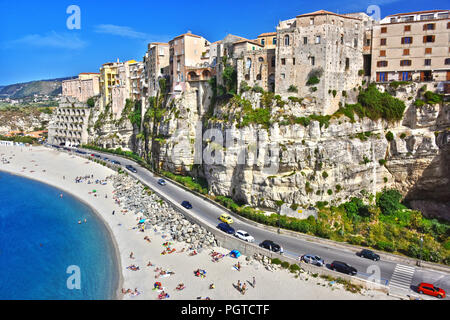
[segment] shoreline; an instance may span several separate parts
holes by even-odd
[[[211,261],[211,250],[227,255],[229,250],[216,247],[206,248],[193,257],[188,254],[189,243],[176,241],[167,237],[168,231],[158,223],[154,224],[147,230],[140,230],[136,228],[138,221],[143,217],[143,212],[137,212],[124,204],[130,201],[131,205],[137,201],[131,194],[130,198],[120,196],[121,190],[128,188],[138,195],[142,187],[132,179],[121,180],[118,188],[114,183],[121,175],[110,169],[89,160],[42,147],[8,147],[0,146],[0,155],[9,160],[10,164],[0,165],[0,170],[8,173],[44,183],[69,194],[89,207],[106,227],[108,235],[112,240],[119,276],[113,300],[157,300],[159,291],[154,290],[154,282],[161,281],[165,291],[170,294],[170,300],[204,300],[206,296],[216,300],[318,300],[326,299],[341,300],[359,300],[363,299],[392,300],[388,296],[372,291],[364,291],[361,295],[347,292],[342,286],[328,283],[324,280],[312,278],[306,274],[294,275],[283,269],[275,272],[265,269],[262,264],[248,257],[242,256],[237,259],[226,257],[219,262]],[[158,214],[162,209],[167,216],[173,214],[168,205],[162,206],[157,199],[146,204],[146,213]],[[107,180],[107,185],[80,183],[74,183],[75,176],[84,176],[87,172],[95,177],[89,180],[104,180],[108,177],[115,177]],[[256,289],[250,285],[248,292],[244,295],[237,290],[235,284],[239,279],[242,283],[251,281],[252,277],[256,277],[258,285]],[[191,271],[199,269],[207,270],[208,280],[194,276]],[[165,244],[169,240],[176,252],[172,254],[164,254]],[[135,295],[122,294],[121,289],[138,290],[139,294]],[[172,271],[171,275],[158,277],[158,270]],[[181,291],[175,289],[179,283],[184,283],[187,288]],[[238,271],[233,267],[239,261],[243,269]],[[139,267],[137,271],[129,270],[133,264]],[[215,285],[214,291],[209,288],[212,280]],[[96,196],[91,192],[93,188],[97,189]],[[115,203],[116,196],[122,204]],[[193,228],[187,225],[186,230]],[[115,215],[110,214],[114,209]],[[147,236],[152,240],[146,241]],[[135,253],[132,258],[130,252]]]
[[[110,226],[101,214],[92,205],[70,191],[58,185],[44,181],[43,180],[31,177],[18,173],[4,170],[4,168],[1,168],[0,171],[12,175],[21,177],[25,179],[36,181],[55,188],[60,190],[75,198],[78,201],[82,203],[89,208],[92,212],[94,217],[99,220],[101,224],[105,227],[106,231],[107,239],[106,241],[110,240],[113,248],[113,253],[115,261],[115,265],[119,276],[117,280],[117,285],[112,294],[112,300],[123,300],[120,289],[123,285],[124,279],[122,272],[122,267],[120,259],[120,253],[116,239]]]

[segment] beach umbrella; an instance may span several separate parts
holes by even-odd
[[[141,219],[139,222],[139,224],[145,223],[146,219]]]
[[[95,190],[91,191],[94,193],[97,191]]]

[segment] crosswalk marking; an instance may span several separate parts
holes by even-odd
[[[414,276],[415,268],[413,267],[397,264],[394,270],[394,272],[389,283],[389,287],[392,288],[406,290],[410,290],[410,287],[413,276]]]

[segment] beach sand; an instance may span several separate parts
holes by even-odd
[[[188,244],[175,242],[170,246],[176,249],[175,253],[163,255],[161,253],[165,248],[162,244],[168,240],[161,231],[149,230],[140,233],[136,227],[139,216],[132,214],[123,214],[113,198],[113,186],[109,181],[106,185],[79,183],[74,183],[77,176],[94,175],[93,182],[97,179],[102,180],[108,176],[116,174],[113,170],[85,159],[39,146],[35,147],[0,146],[0,157],[9,160],[9,164],[0,163],[0,170],[32,178],[59,188],[64,192],[69,192],[92,207],[103,220],[112,234],[120,261],[119,265],[122,276],[117,295],[118,299],[158,299],[159,292],[153,289],[155,281],[161,282],[165,292],[169,294],[169,300],[174,299],[192,300],[209,298],[213,300],[229,299],[234,300],[319,300],[330,299],[334,300],[369,299],[375,300],[394,299],[381,292],[363,290],[362,294],[356,294],[346,291],[340,284],[334,284],[330,287],[327,281],[302,274],[297,278],[286,270],[267,271],[263,265],[253,260],[247,263],[245,255],[236,260],[226,255],[220,262],[213,262],[209,254],[211,250],[206,248],[196,256],[190,256],[187,252]],[[155,278],[157,267],[175,273],[167,277]],[[247,291],[244,296],[234,286],[238,281],[247,282]],[[140,291],[139,295],[121,294],[122,288]],[[198,269],[206,270],[206,278],[195,277],[194,271]],[[185,289],[179,292],[175,289],[179,283],[184,283]],[[137,272],[126,268],[133,264],[140,267]],[[241,265],[241,271],[237,271],[233,266],[238,260]],[[226,254],[230,251],[222,248],[213,248],[217,251]],[[255,289],[250,285],[254,276],[256,281]],[[96,197],[88,192],[97,189]],[[215,289],[208,289],[211,283],[215,284]],[[154,266],[150,267],[146,266],[150,260]],[[147,235],[152,242],[144,240]],[[132,251],[135,259],[129,258]],[[183,248],[187,248],[185,252],[181,252]]]

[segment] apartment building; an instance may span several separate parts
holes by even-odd
[[[284,96],[293,95],[291,88],[296,87],[299,96],[304,97],[308,95],[314,97],[318,105],[322,106],[321,110],[314,110],[322,114],[331,114],[339,108],[339,103],[346,97],[346,93],[361,84],[361,76],[359,70],[364,69],[363,51],[365,28],[362,18],[338,14],[324,10],[300,15],[295,18],[280,22],[277,29],[276,67],[275,86],[276,93]],[[317,77],[320,81],[311,85],[307,85],[308,80],[313,77]],[[336,95],[329,94],[336,91]]]
[[[66,80],[62,82],[62,95],[75,98],[81,102],[85,102],[91,97],[98,95],[100,92],[100,73],[80,73],[77,79]]]
[[[178,94],[189,89],[189,82],[205,81],[210,79],[212,75],[212,69],[209,64],[210,58],[210,42],[200,36],[199,36],[189,32],[176,37],[169,42],[169,66],[171,89],[171,93]]]
[[[237,63],[238,91],[240,91],[241,84],[244,80],[250,87],[258,86],[262,88],[266,91],[274,92],[275,88],[275,72],[276,60],[275,49],[266,49],[262,48],[258,50],[248,50],[242,53],[242,57],[238,59]]]
[[[103,107],[106,107],[111,101],[111,90],[118,82],[118,68],[120,63],[118,59],[117,62],[107,63],[103,64],[100,70],[100,91],[102,98]]]
[[[130,77],[129,75],[130,95],[130,99],[134,101],[140,101],[141,99],[142,92],[143,88],[143,83],[142,76],[144,73],[144,63],[140,61],[139,62],[135,61],[131,61],[133,62],[129,62],[129,71]]]
[[[381,20],[379,25],[373,26],[372,67],[371,77],[373,81],[381,82],[394,81],[417,81],[421,82],[436,81],[450,81],[450,48],[449,44],[450,32],[449,10],[431,10],[425,11],[395,14],[388,16]]]
[[[75,147],[88,142],[88,135],[87,131],[88,121],[91,110],[85,103],[80,102],[77,98],[68,96],[62,96],[58,107],[55,111],[49,124],[48,135],[48,143],[56,145],[61,145]]]
[[[147,58],[145,64],[146,70],[146,74],[148,85],[148,97],[155,96],[159,90],[159,80],[162,78],[168,78],[170,73],[169,70],[169,43],[161,43],[156,42],[148,44]]]

